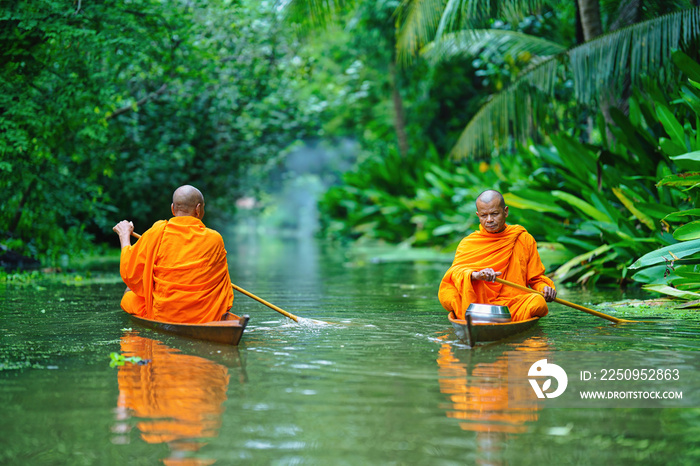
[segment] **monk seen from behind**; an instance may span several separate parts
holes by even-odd
[[[204,214],[204,199],[200,190],[188,185],[179,187],[174,193],[171,208],[173,217],[169,220],[160,220],[148,229],[134,245],[130,245],[130,236],[134,228],[132,223],[124,220],[112,228],[119,236],[121,245],[120,274],[128,288],[122,299],[121,306],[126,312],[137,316],[167,322],[190,323],[203,323],[221,320],[223,315],[232,307],[233,293],[227,264],[226,253],[221,235],[215,231],[205,227],[202,221]]]
[[[507,225],[508,210],[503,197],[498,191],[488,190],[479,195],[476,201],[477,215],[480,222],[479,230],[466,237],[460,242],[453,263],[444,276],[441,282],[438,295],[440,302],[445,309],[454,313],[458,319],[464,319],[466,310],[471,303],[501,305],[509,308],[513,321],[522,321],[537,316],[542,317],[548,313],[547,302],[553,301],[557,294],[552,281],[544,275],[545,269],[538,253],[536,241],[521,225]],[[532,293],[524,293],[512,287],[495,282],[497,277],[541,292],[544,296]]]

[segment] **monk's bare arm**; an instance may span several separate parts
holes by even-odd
[[[113,231],[115,231],[119,236],[121,247],[122,249],[126,247],[131,245],[130,238],[131,234],[134,230],[133,223],[129,221],[123,220],[113,227]]]
[[[499,276],[502,275],[502,272],[497,272],[490,268],[486,268],[482,270],[472,272],[471,276],[473,280],[480,280],[492,282]]]

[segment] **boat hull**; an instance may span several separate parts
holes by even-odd
[[[212,322],[200,324],[195,324],[164,322],[140,317],[129,314],[130,318],[141,326],[163,332],[200,340],[235,346],[239,344],[249,319],[247,315],[240,317],[234,314],[229,313],[225,314],[226,320]]]
[[[497,341],[523,332],[535,326],[539,321],[539,317],[534,317],[527,320],[515,322],[472,322],[468,314],[465,319],[457,319],[454,313],[449,313],[449,319],[452,324],[456,334],[459,339],[464,341],[470,346],[475,346],[477,343]]]

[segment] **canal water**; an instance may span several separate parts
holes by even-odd
[[[375,260],[373,254],[359,254],[308,240],[251,237],[227,241],[232,282],[304,319],[301,326],[241,294],[236,294],[233,311],[252,317],[239,347],[234,349],[136,329],[118,306],[124,286],[116,279],[80,285],[1,285],[0,388],[0,464],[33,465],[207,465],[212,464],[331,465],[398,464],[412,465],[511,464],[697,464],[700,459],[700,405],[662,408],[549,408],[544,404],[518,408],[509,405],[508,356],[515,352],[540,351],[553,355],[575,352],[628,355],[631,361],[667,351],[700,352],[700,324],[689,317],[618,326],[556,303],[537,328],[505,342],[472,349],[459,342],[436,298],[438,282],[449,264],[443,262]],[[622,292],[590,293],[560,290],[561,298],[589,306],[630,298]],[[143,359],[142,363],[110,367],[111,353]],[[697,384],[680,381],[674,388],[697,392]]]

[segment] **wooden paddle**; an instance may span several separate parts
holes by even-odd
[[[585,307],[559,298],[555,298],[554,302],[556,302],[573,308],[611,321],[616,323],[639,322],[637,321],[617,318]],[[537,294],[544,296],[543,293],[537,291],[515,283],[510,282],[504,279],[496,278],[495,281],[499,283],[513,287],[526,292]]]
[[[249,292],[243,289],[232,283],[232,287],[236,290],[257,301],[278,312],[294,321],[298,323],[300,318],[290,313],[285,311],[280,308]],[[138,233],[132,232],[131,235],[138,239],[142,237]],[[318,321],[313,321],[316,322],[326,324],[326,322]]]
[[[236,290],[261,303],[270,308],[291,319],[296,322],[298,322],[298,317],[290,313],[285,311],[278,307],[251,293],[243,289],[232,283],[232,287]]]

